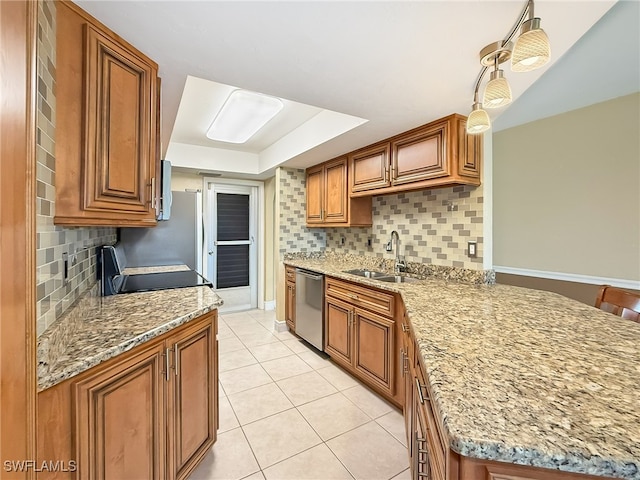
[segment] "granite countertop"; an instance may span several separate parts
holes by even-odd
[[[37,352],[38,362],[38,392],[48,388],[134,347],[171,330],[220,306],[223,301],[208,287],[182,288],[116,295],[104,297],[98,296],[95,287],[80,298],[75,305],[38,338]]]
[[[187,271],[192,270],[186,265],[181,264],[177,265],[158,266],[136,267],[129,267],[125,268],[122,272],[123,275],[133,275],[144,274],[161,273],[179,271]]]
[[[284,260],[288,264],[401,294],[425,366],[433,396],[433,403],[443,421],[450,448],[464,456],[616,478],[640,479],[640,325],[554,293],[503,285],[481,285],[433,279],[407,284],[391,284],[343,273],[343,269],[364,268],[362,263],[335,262],[330,260],[297,258]]]

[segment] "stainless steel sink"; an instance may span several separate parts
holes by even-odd
[[[412,283],[419,282],[419,279],[402,275],[388,275],[384,276],[375,278],[380,281],[392,283]]]
[[[363,277],[367,278],[378,279],[381,277],[389,276],[389,274],[385,272],[381,272],[368,270],[364,269],[355,269],[351,270],[344,271],[342,272]]]

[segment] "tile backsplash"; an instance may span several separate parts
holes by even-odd
[[[395,244],[393,252],[385,252],[385,245],[391,240],[391,232],[395,229],[400,235],[400,254],[406,256],[406,261],[411,262],[479,270],[483,269],[483,187],[467,186],[455,186],[373,197],[373,224],[371,228],[333,228],[327,230],[326,251],[347,252],[365,255],[375,255],[382,258],[393,258],[395,254]],[[467,256],[467,241],[477,241],[477,257],[471,258]],[[371,247],[367,242],[371,238]]]
[[[385,245],[390,239],[392,230],[398,231],[400,238],[400,253],[409,262],[477,270],[483,270],[483,187],[459,186],[430,189],[373,197],[373,227],[335,228],[305,228],[305,171],[281,168],[279,172],[280,210],[280,257],[285,253],[321,251],[375,256],[391,260],[396,252],[385,252]],[[467,256],[468,241],[477,241],[477,256],[473,259]]]
[[[286,252],[310,252],[324,250],[326,243],[326,233],[324,228],[306,228],[306,180],[305,169],[295,169],[280,167],[276,173],[279,216],[279,252],[281,260]]]
[[[37,69],[38,82],[37,103],[36,148],[36,284],[37,300],[36,308],[37,322],[37,334],[41,335],[83,292],[95,284],[96,270],[96,258],[94,247],[116,241],[116,228],[65,228],[53,225],[53,219],[55,212],[55,147],[56,123],[55,119],[56,105],[56,4],[52,1],[39,1],[38,24]],[[68,281],[63,282],[63,253],[68,253],[70,258]]]

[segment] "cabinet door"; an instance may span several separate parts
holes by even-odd
[[[323,193],[324,187],[323,166],[307,169],[306,180],[306,220],[308,224],[321,223],[323,222]]]
[[[326,223],[348,222],[347,173],[347,159],[345,157],[326,164],[324,168],[325,169],[324,176],[324,208],[323,221]]]
[[[414,393],[414,411],[413,432],[412,465],[411,465],[413,473],[412,478],[417,479],[435,480],[432,469],[429,449],[427,435],[427,422],[423,408],[418,394]]]
[[[394,321],[390,319],[356,308],[354,314],[355,346],[354,368],[372,382],[393,396],[395,388],[394,353]]]
[[[291,331],[295,333],[295,291],[296,287],[295,282],[286,281],[286,297],[285,312],[286,322]]]
[[[98,372],[74,385],[76,444],[76,458],[78,462],[77,479],[107,480],[121,478],[165,479],[165,437],[166,433],[164,407],[165,371],[166,361],[163,344],[158,344],[120,363]]]
[[[84,209],[147,213],[154,215],[155,161],[156,74],[152,66],[134,53],[125,48],[90,25],[85,24],[85,95],[84,114],[85,124],[84,147],[85,161],[84,188]]]
[[[447,140],[449,136],[449,122],[442,122],[421,130],[410,133],[395,140],[391,143],[391,153],[392,157],[391,168],[391,181],[393,185],[397,185],[416,182],[450,175],[450,166],[448,162]]]
[[[325,352],[329,354],[334,360],[348,367],[352,367],[353,349],[353,337],[352,333],[353,311],[352,307],[346,303],[330,297],[326,297],[325,305],[326,333],[325,331],[326,343]]]
[[[166,343],[172,354],[173,362],[171,366],[168,397],[169,439],[169,468],[170,478],[185,478],[195,466],[202,456],[205,455],[215,440],[216,432],[216,417],[217,356],[215,347],[214,316],[209,316],[196,325],[168,339]]]
[[[385,144],[359,151],[349,156],[349,160],[351,180],[351,192],[358,192],[381,188],[390,186],[390,143]]]

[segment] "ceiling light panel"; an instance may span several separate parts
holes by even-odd
[[[246,142],[262,128],[283,109],[284,103],[278,98],[244,90],[234,90],[229,96],[213,121],[206,134],[209,139],[223,142],[240,144]]]

